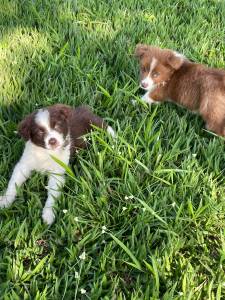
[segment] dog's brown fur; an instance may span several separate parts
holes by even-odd
[[[70,136],[71,142],[71,155],[77,149],[86,147],[86,142],[82,136],[86,134],[91,131],[93,125],[100,128],[107,129],[107,125],[102,118],[92,113],[88,106],[80,106],[75,108],[62,104],[56,104],[45,108],[49,111],[50,117],[50,127],[55,130],[62,134],[65,139],[69,132]],[[44,138],[45,136],[46,130],[36,123],[35,118],[37,111],[27,116],[19,125],[18,129],[18,133],[27,141],[30,139],[35,145],[45,148]]]
[[[192,111],[197,112],[200,114],[206,123],[206,128],[221,136],[225,136],[225,71],[217,69],[209,68],[201,64],[194,63],[183,57],[168,49],[162,49],[155,47],[141,44],[137,44],[135,55],[140,59],[141,79],[148,77],[149,67],[153,58],[157,59],[157,63],[152,71],[152,74],[157,73],[157,78],[152,78],[156,86],[148,95],[151,99],[157,102],[162,102],[166,100],[169,100],[185,107]]]

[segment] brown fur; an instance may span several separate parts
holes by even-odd
[[[149,92],[149,97],[155,101],[162,102],[169,99],[169,100],[185,107],[192,111],[197,112],[200,114],[206,123],[206,127],[210,130],[214,131],[217,135],[225,136],[225,70],[209,68],[203,65],[196,63],[194,63],[183,57],[177,56],[172,50],[159,48],[151,46],[139,44],[136,48],[135,54],[140,59],[140,75],[141,79],[145,78],[148,74],[150,65],[153,58],[157,59],[157,63],[151,74],[159,74],[158,78],[153,78],[153,80],[157,86],[152,92]]]
[[[28,141],[30,138],[31,128],[33,121],[34,117],[34,113],[31,114],[27,116],[19,123],[18,128],[18,132],[20,136],[24,138],[24,140]]]
[[[73,152],[78,148],[85,148],[86,144],[82,136],[87,133],[91,131],[93,125],[97,127],[106,129],[107,126],[103,119],[93,114],[89,108],[85,106],[81,106],[76,108],[61,104],[57,104],[52,106],[47,107],[50,117],[50,127],[63,134],[64,138],[67,136],[68,132],[70,133],[71,145],[71,152]],[[44,140],[45,133],[45,129],[38,125],[35,121],[35,116],[37,112],[33,112],[33,113],[29,115],[19,124],[18,128],[18,132],[26,141],[30,139],[34,144],[41,147],[45,147]]]
[[[75,109],[72,110],[71,113],[69,120],[69,124],[70,132],[72,139],[72,143],[71,150],[73,151],[77,148],[85,148],[86,144],[82,136],[83,135],[91,131],[93,125],[97,127],[106,129],[107,126],[103,119],[92,113],[88,107],[84,106],[80,106]]]

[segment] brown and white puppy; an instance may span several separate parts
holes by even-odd
[[[140,62],[140,84],[143,89],[147,91],[142,99],[148,103],[159,103],[166,100],[174,102],[185,107],[194,112],[198,112],[202,117],[206,123],[206,128],[221,136],[225,136],[225,70],[209,68],[201,64],[193,63],[182,55],[174,51],[167,49],[163,49],[156,47],[143,44],[137,44],[135,53]]]
[[[27,116],[19,125],[18,130],[19,134],[25,139],[26,143],[24,151],[20,160],[15,167],[4,196],[0,196],[0,207],[7,207],[12,204],[16,196],[16,188],[21,186],[30,175],[33,170],[48,173],[48,197],[42,215],[44,221],[48,224],[52,224],[55,218],[53,208],[55,199],[59,197],[61,193],[60,190],[64,183],[64,177],[65,169],[52,158],[55,157],[67,165],[71,156],[77,149],[86,147],[86,142],[82,136],[91,131],[92,125],[106,129],[108,133],[114,137],[114,130],[104,122],[103,119],[95,115],[86,106],[81,106],[77,108],[73,108],[69,106],[60,104],[56,104],[36,111]]]

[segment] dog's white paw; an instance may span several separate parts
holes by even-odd
[[[156,101],[151,98],[146,94],[140,98],[145,102],[150,105],[155,104],[160,104],[160,102],[158,101]]]
[[[111,126],[108,126],[107,129],[108,135],[109,133],[112,137],[113,138],[115,139],[116,137],[116,133]]]
[[[42,214],[43,221],[48,225],[50,225],[54,222],[55,218],[55,215],[52,208],[44,208]]]
[[[12,201],[11,197],[9,197],[5,195],[1,196],[0,197],[0,208],[5,208],[10,206],[12,202]]]

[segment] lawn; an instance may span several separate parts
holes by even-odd
[[[215,67],[224,67],[225,51],[224,37],[225,19],[225,2],[217,0],[137,0],[115,1],[81,0],[77,1],[43,0],[32,1],[20,0],[9,1],[0,0],[0,192],[6,188],[13,167],[21,155],[24,143],[16,133],[17,124],[24,116],[37,108],[59,102],[76,106],[83,103],[90,105],[96,113],[105,118],[118,132],[118,138],[115,142],[102,132],[98,131],[90,135],[90,148],[80,152],[71,163],[72,174],[68,175],[62,198],[57,201],[55,222],[50,228],[42,223],[41,210],[46,198],[46,177],[36,173],[19,191],[17,199],[11,207],[0,211],[0,299],[102,299],[107,300],[138,299],[225,299],[225,210],[224,181],[225,169],[224,140],[206,131],[200,117],[172,104],[167,104],[150,107],[140,101],[141,92],[138,87],[138,64],[133,54],[136,43],[143,42],[178,50],[193,60]]]

